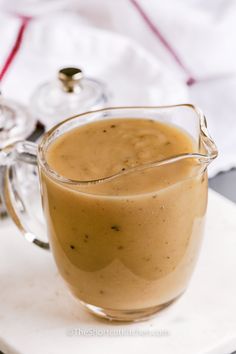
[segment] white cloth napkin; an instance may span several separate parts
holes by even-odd
[[[39,0],[0,0],[2,11],[0,22],[0,35],[4,40],[0,50],[0,64],[7,53],[9,44],[14,37],[14,31],[19,25],[19,19],[12,20],[12,12],[36,17],[26,31],[21,50],[8,72],[2,84],[2,89],[8,95],[28,103],[30,94],[38,83],[49,79],[59,66],[78,62],[86,63],[86,70],[89,75],[95,75],[105,80],[120,98],[114,101],[120,103],[125,96],[124,103],[139,101],[140,95],[147,104],[158,104],[168,102],[166,94],[170,95],[169,103],[187,100],[199,105],[206,114],[210,131],[219,148],[220,156],[210,169],[211,176],[222,170],[236,166],[236,121],[234,117],[236,102],[234,95],[236,82],[236,42],[233,37],[236,32],[236,2],[227,0],[208,1],[198,0],[167,0],[163,2],[139,0]],[[115,46],[111,44],[101,45],[102,40],[95,41],[85,35],[93,29],[106,29],[114,39]],[[133,40],[149,51],[152,65],[145,62],[140,74],[140,65],[132,65],[136,57],[140,57],[140,47]],[[86,45],[81,51],[75,49],[76,36],[87,38]],[[128,67],[132,74],[127,76],[127,70],[124,70],[125,56],[129,57],[129,45],[133,46]],[[119,44],[113,32],[126,36],[127,46]],[[137,87],[137,77],[142,77],[139,94],[132,97],[132,87]],[[163,86],[161,81],[172,87],[172,96],[168,90],[160,97]],[[130,87],[124,92],[125,85],[113,84],[120,82],[122,77]],[[159,81],[155,73],[165,72],[165,79]],[[187,87],[186,82],[191,78],[196,79],[196,84]],[[113,60],[122,64],[112,66],[110,71],[106,69]],[[154,86],[160,91],[155,94]],[[182,89],[179,84],[178,80],[182,81]],[[101,58],[97,51],[104,54]],[[137,56],[134,52],[137,47]],[[143,56],[148,56],[147,51]],[[118,67],[120,72],[115,72]],[[134,85],[130,84],[133,79]]]
[[[50,13],[35,19],[28,25],[21,47],[12,65],[8,71],[3,81],[2,88],[6,95],[30,105],[30,98],[34,90],[42,83],[56,79],[58,69],[64,66],[78,66],[83,68],[85,75],[97,78],[106,84],[110,100],[109,104],[118,105],[167,104],[186,101],[187,97],[187,90],[184,84],[163,64],[133,40],[120,35],[86,25],[81,17],[75,14],[60,11],[54,14]],[[20,19],[16,19],[18,25]]]

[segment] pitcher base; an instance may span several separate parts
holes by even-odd
[[[182,294],[175,298],[163,304],[156,306],[148,308],[143,309],[127,310],[114,310],[110,309],[102,308],[80,301],[89,311],[89,312],[98,317],[112,321],[134,322],[139,321],[143,321],[148,319],[156,314],[176,301]]]

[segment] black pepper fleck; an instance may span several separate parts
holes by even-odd
[[[113,124],[114,125],[109,126],[112,128],[115,128],[117,126]]]
[[[115,225],[111,226],[111,229],[118,232],[119,230],[120,232],[120,227],[118,225]]]
[[[70,248],[74,250],[75,248],[75,246],[74,245],[70,245]]]

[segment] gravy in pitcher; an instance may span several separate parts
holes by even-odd
[[[59,137],[49,145],[46,155],[47,164],[61,176],[81,183],[66,183],[55,181],[41,170],[44,210],[48,223],[49,240],[60,272],[77,298],[88,304],[109,309],[123,309],[132,310],[160,306],[177,297],[185,290],[197,258],[201,240],[202,230],[207,201],[207,173],[198,171],[198,164],[194,157],[175,161],[176,156],[198,152],[198,144],[187,133],[176,126],[148,119],[119,118],[97,121],[75,128]],[[101,180],[93,183],[84,183],[83,181]],[[169,158],[174,160],[170,163],[164,163]],[[112,177],[106,181],[102,179],[107,177]]]

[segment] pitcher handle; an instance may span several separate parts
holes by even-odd
[[[21,162],[32,165],[37,166],[37,144],[31,142],[25,141],[20,141],[12,145],[8,146],[0,151],[0,164],[2,171],[1,176],[1,191],[3,203],[4,203],[8,213],[18,228],[22,233],[27,241],[33,243],[43,249],[49,250],[49,243],[41,240],[30,229],[29,223],[24,221],[24,217],[27,217],[27,221],[33,218],[29,213],[21,196],[19,185],[16,179],[16,175],[14,171],[17,162]]]

